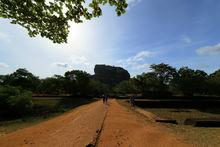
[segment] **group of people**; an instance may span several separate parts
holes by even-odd
[[[108,96],[103,94],[102,96],[103,100],[103,104],[107,104],[108,98]]]
[[[133,94],[131,97],[130,95],[130,100],[129,100],[131,107],[131,108],[135,108],[135,97]],[[104,94],[102,96],[103,100],[103,104],[107,104],[108,100],[108,96]]]

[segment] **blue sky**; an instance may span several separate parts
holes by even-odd
[[[27,35],[27,31],[23,28],[17,25],[11,25],[7,19],[0,19],[0,74],[7,74],[12,72],[19,68],[26,68],[34,74],[43,78],[55,74],[62,74],[71,69],[81,69],[93,74],[94,64],[106,64],[125,67],[132,75],[134,75],[149,71],[149,65],[155,63],[166,63],[178,68],[182,66],[187,66],[194,69],[201,69],[209,73],[211,73],[220,68],[220,15],[219,17],[220,4],[220,0],[129,0],[129,7],[126,14],[118,18],[113,9],[107,6],[104,7],[103,16],[99,18],[79,24],[71,23],[70,33],[67,44],[54,44],[48,39],[39,37],[31,38]]]

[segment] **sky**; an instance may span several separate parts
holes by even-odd
[[[108,6],[103,6],[103,16],[80,24],[71,23],[70,33],[68,39],[68,43],[60,44],[55,44],[46,38],[42,38],[38,36],[33,38],[29,37],[26,30],[18,25],[10,24],[9,20],[0,18],[0,74],[8,74],[13,72],[19,68],[25,68],[37,76],[43,78],[57,74],[63,75],[67,71],[75,69],[84,70],[91,74],[94,74],[94,68],[95,64],[104,64],[124,67],[133,76],[150,71],[150,65],[153,64],[165,63],[177,68],[177,69],[183,66],[187,66],[194,69],[201,69],[208,73],[211,73],[220,68],[220,15],[219,17],[220,4],[220,0],[128,0],[129,6],[125,15],[118,17],[113,8]]]

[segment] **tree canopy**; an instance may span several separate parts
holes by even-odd
[[[33,37],[39,34],[43,37],[49,38],[51,40],[55,43],[62,43],[67,42],[67,39],[69,31],[69,26],[70,28],[69,22],[72,21],[79,23],[83,22],[84,19],[89,20],[95,17],[98,17],[102,15],[101,5],[110,4],[110,6],[116,6],[115,10],[118,16],[124,13],[127,6],[126,0],[93,0],[87,3],[87,1],[83,0],[0,0],[0,18],[6,18],[10,20],[12,24],[16,24],[20,25],[28,30],[29,36]]]

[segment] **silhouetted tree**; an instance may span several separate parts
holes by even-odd
[[[207,75],[204,71],[198,70],[194,70],[187,67],[183,67],[178,70],[178,76],[176,80],[175,79],[177,87],[181,90],[184,95],[191,96],[196,93],[201,94],[204,92],[205,92],[205,87],[206,83]]]
[[[37,87],[40,83],[40,82],[39,78],[35,76],[27,70],[22,68],[18,69],[13,73],[5,76],[4,76],[2,80],[3,81],[2,84],[4,85],[8,85],[22,87],[24,89],[29,90],[35,92],[37,88]]]
[[[156,76],[160,82],[160,83],[164,85],[168,85],[172,79],[176,76],[177,73],[175,68],[172,67],[167,64],[162,63],[160,64],[153,64],[149,67],[153,70],[152,71]]]
[[[220,69],[211,74],[210,75],[208,78],[207,83],[208,83],[206,89],[208,89],[209,94],[214,95],[220,95]]]
[[[101,96],[102,94],[106,94],[111,92],[110,89],[110,87],[108,85],[104,84],[99,81],[98,81],[91,79],[89,83],[89,94],[95,96]]]
[[[39,87],[38,88],[38,93],[43,94],[63,94],[65,93],[64,86],[65,82],[65,78],[63,76],[57,75],[52,76],[54,77],[49,77],[41,80],[41,83]]]
[[[116,8],[115,10],[118,16],[124,13],[127,6],[126,0],[95,0],[89,1],[81,0],[52,0],[54,1],[48,0],[0,0],[0,18],[6,18],[10,20],[12,24],[17,24],[27,29],[28,33],[31,37],[35,36],[39,34],[43,37],[47,37],[55,43],[60,43],[67,42],[67,39],[69,31],[69,26],[70,28],[69,22],[73,20],[77,23],[81,22],[85,19],[89,20],[94,17],[98,17],[102,15],[102,11],[100,5],[110,4],[111,6],[115,6]]]
[[[65,73],[65,90],[69,93],[73,94],[74,95],[85,95],[87,94],[89,89],[89,85],[90,77],[91,77],[87,72],[79,70],[71,70],[73,71],[69,71]]]
[[[136,86],[134,82],[136,82],[132,79],[131,79],[127,81],[123,81],[115,86],[114,88],[114,92],[116,92],[118,94],[136,94],[140,92]]]

